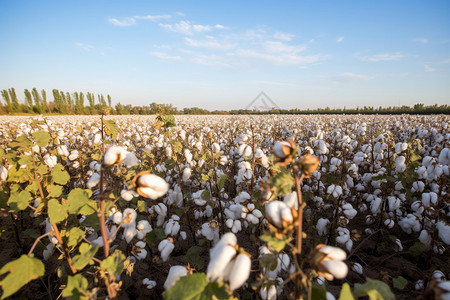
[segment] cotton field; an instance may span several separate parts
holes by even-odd
[[[450,140],[449,117],[445,115],[420,116],[408,115],[386,116],[367,115],[213,116],[163,116],[96,116],[0,117],[0,192],[2,257],[0,261],[2,297],[46,299],[61,297],[111,299],[201,299],[294,299],[298,298],[329,299],[364,296],[376,291],[384,299],[411,299],[422,295],[428,299],[449,299],[450,192]]]

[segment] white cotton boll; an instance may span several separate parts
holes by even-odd
[[[47,249],[43,250],[43,256],[44,260],[48,260],[50,258],[54,251],[55,245],[56,244],[50,243],[46,246],[46,248]]]
[[[119,146],[111,146],[105,153],[103,159],[103,164],[106,166],[111,166],[120,164],[121,162],[125,160],[127,153],[125,149],[123,147]]]
[[[290,193],[284,197],[283,202],[288,206],[292,208],[292,207],[296,210],[298,210],[298,199],[296,191]]]
[[[45,156],[44,154],[43,160],[44,158],[44,162],[51,170],[57,163],[57,158],[56,156],[52,156],[48,154],[46,154]]]
[[[413,192],[423,192],[424,188],[425,188],[425,184],[421,181],[417,181],[413,183],[411,190]]]
[[[328,230],[327,225],[331,222],[327,219],[325,218],[320,218],[317,223],[316,227],[319,235],[321,236],[325,236],[328,232]]]
[[[343,205],[342,209],[344,210],[343,212],[347,218],[351,220],[352,219],[357,215],[357,212],[350,203],[347,203]]]
[[[370,208],[373,215],[374,213],[374,215],[380,212],[381,210],[382,199],[376,196],[370,204]]]
[[[157,285],[156,281],[150,280],[148,278],[144,278],[142,281],[142,283],[146,288],[150,290],[151,289],[153,289]]]
[[[335,198],[337,198],[342,195],[342,187],[337,185],[331,184],[327,189],[327,193],[330,194]]]
[[[415,201],[411,204],[411,208],[414,212],[415,210],[415,214],[418,215],[422,214],[425,208],[424,207],[424,206],[421,201]]]
[[[127,243],[129,244],[134,237],[136,236],[137,232],[136,228],[133,226],[129,226],[131,227],[126,227],[124,231],[123,235]]]
[[[363,268],[360,263],[355,262],[352,266],[352,270],[361,275],[363,275]]]
[[[242,229],[242,225],[240,220],[234,220],[233,225],[231,229],[233,233],[236,233],[241,231]]]
[[[152,227],[147,220],[143,220],[139,221],[136,227],[137,233],[137,238],[141,240],[145,238],[146,234],[152,231],[153,230]]]
[[[6,181],[8,174],[8,169],[1,165],[0,168],[0,182],[2,182]]]
[[[243,253],[236,256],[233,267],[231,271],[228,276],[229,280],[229,286],[232,291],[242,286],[247,280],[249,276],[250,272],[251,265],[251,261],[250,257],[246,254]]]
[[[176,265],[178,266],[173,266],[170,268],[169,273],[165,282],[164,285],[165,290],[167,290],[169,289],[176,284],[177,281],[182,277],[187,275],[187,270],[185,266],[184,266]]]
[[[167,147],[166,146],[165,151],[167,157],[171,157],[172,155],[172,151],[171,147]]]
[[[79,156],[79,154],[78,150],[72,150],[69,156],[68,155],[69,160],[74,161],[72,160],[76,160]]]
[[[184,151],[184,155],[187,163],[191,163],[193,156],[189,149],[185,149]]]
[[[187,236],[186,232],[185,231],[181,231],[180,234],[181,238],[184,240],[186,240]]]
[[[399,208],[401,203],[400,199],[394,196],[389,196],[388,199],[389,212],[390,210],[391,212]]]
[[[450,149],[448,148],[443,148],[440,153],[438,158],[438,162],[442,165],[450,165]]]
[[[98,133],[94,135],[93,144],[99,144],[101,141],[101,134]]]
[[[223,280],[226,275],[224,272],[225,269],[230,262],[236,255],[236,251],[234,247],[227,245],[222,245],[213,251],[211,251],[210,256],[210,261],[207,268],[207,276],[210,281],[218,281]]]
[[[246,219],[249,223],[254,224],[255,224],[255,225],[259,223],[259,219],[254,215],[252,214],[248,214],[246,217]]]
[[[133,152],[128,152],[127,151],[126,156],[122,163],[127,167],[125,168],[131,168],[135,166],[139,165],[139,162],[136,156]]]
[[[426,167],[430,166],[433,162],[434,161],[433,157],[429,156],[425,156],[422,160],[422,165]]]
[[[403,251],[403,246],[400,240],[400,239],[397,238],[395,242],[398,248],[399,253],[400,252]]]
[[[153,174],[145,174],[138,177],[137,182],[137,186],[136,190],[141,196],[155,200],[160,197],[167,193],[169,186],[165,180],[160,177]]]
[[[57,147],[57,151],[60,156],[68,157],[70,155],[68,149],[66,145],[60,145]]]
[[[129,190],[124,190],[126,189],[122,190],[121,191],[121,195],[122,199],[124,199],[126,201],[131,201],[134,197],[138,197],[138,194],[133,191]]]
[[[322,140],[316,140],[314,144],[315,144],[315,145],[318,149],[319,154],[326,154],[328,151],[326,143]]]
[[[415,289],[418,290],[422,290],[424,287],[424,281],[422,280],[417,280],[415,284]]]
[[[332,274],[332,278],[333,277],[337,279],[341,279],[345,278],[348,272],[348,267],[344,262],[335,260],[323,260],[321,263],[326,269],[328,273]]]
[[[428,248],[431,242],[431,237],[427,230],[423,229],[425,230],[422,230],[419,236],[419,241],[426,245]]]
[[[284,158],[289,154],[285,154],[284,149],[290,149],[291,147],[290,143],[289,143],[285,141],[279,142],[281,141],[277,141],[274,145],[273,148],[274,154],[279,158]]]
[[[406,158],[403,156],[399,156],[395,159],[396,167],[396,171],[402,173],[400,172],[404,172],[406,170],[406,166],[405,164]]]
[[[132,252],[136,259],[140,260],[144,259],[147,255],[147,251],[145,249],[146,244],[144,242],[140,241],[135,244],[135,247],[133,247],[133,251]]]
[[[335,299],[334,295],[327,291],[326,294],[326,300],[336,300],[336,297]]]
[[[158,246],[158,250],[160,251],[163,262],[165,262],[168,260],[169,256],[175,247],[173,243],[166,239],[162,241],[161,241],[159,245]]]
[[[445,221],[439,221],[438,223],[437,221],[436,227],[438,230],[438,235],[439,237],[445,244],[450,245],[450,226],[445,223],[443,222]]]
[[[391,219],[387,219],[384,221],[384,225],[390,229],[392,229],[395,224],[395,222]]]
[[[114,214],[112,219],[114,223],[118,225],[119,224],[122,222],[123,218],[122,212],[118,212],[114,213]]]
[[[190,168],[185,168],[183,171],[182,178],[183,182],[187,182],[191,175],[192,171]]]
[[[123,222],[124,222],[123,226],[124,228],[129,227],[135,227],[135,222],[137,215],[136,211],[135,210],[130,208],[126,208],[123,212]]]
[[[259,293],[261,297],[262,300],[276,300],[277,298],[277,290],[275,285],[273,285],[268,289],[270,290],[267,290],[267,286],[265,286],[261,288]]]
[[[214,142],[212,145],[212,149],[214,153],[219,153],[220,151],[220,145],[218,143]]]
[[[86,183],[86,187],[89,189],[90,189],[96,186],[100,181],[100,175],[97,173],[93,173]]]
[[[350,233],[348,229],[347,228],[339,227],[337,229],[338,236],[336,238],[336,242],[341,243],[339,244],[344,244],[348,242],[350,238]]]

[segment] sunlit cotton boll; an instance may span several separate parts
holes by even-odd
[[[174,286],[179,279],[187,275],[187,270],[185,266],[177,265],[176,266],[172,266],[169,271],[169,273],[164,284],[165,291],[166,290],[167,290]]]
[[[79,154],[78,150],[72,150],[69,156],[68,155],[69,160],[74,161],[72,160],[76,160],[79,156]]]
[[[125,168],[131,168],[139,165],[139,162],[136,156],[133,152],[128,152],[127,151],[126,156],[122,163],[127,167]]]
[[[395,161],[396,163],[396,171],[401,173],[405,171],[406,170],[406,166],[405,164],[406,158],[403,156],[398,156]]]
[[[52,156],[48,154],[46,154],[45,156],[44,154],[43,160],[44,158],[44,162],[51,170],[57,163],[57,158],[56,156]]]
[[[133,248],[132,253],[136,258],[136,259],[140,260],[144,259],[147,255],[147,251],[145,250],[146,244],[145,242],[141,241],[140,241],[136,243]]]
[[[120,164],[121,162],[125,160],[127,153],[127,152],[123,147],[119,146],[111,146],[106,152],[104,155],[103,160],[103,164],[106,166],[111,166]]]
[[[320,255],[316,258],[315,264],[319,271],[319,275],[323,276],[328,280],[341,279],[345,278],[348,272],[348,266],[342,261],[346,259],[346,253],[341,249],[336,247],[328,246],[321,244],[315,247]]]
[[[90,189],[96,186],[100,181],[100,175],[97,173],[93,173],[86,183],[86,187],[89,189]]]
[[[183,171],[182,178],[183,182],[187,182],[189,179],[191,175],[192,171],[190,168],[185,168]]]
[[[138,222],[136,227],[137,233],[137,238],[141,240],[145,238],[146,234],[152,231],[152,227],[147,220],[142,220]]]
[[[122,190],[121,193],[121,197],[126,201],[131,201],[134,197],[138,197],[138,195],[135,191],[129,190]]]
[[[160,177],[153,174],[144,174],[139,176],[137,180],[137,186],[136,190],[138,194],[146,198],[150,198],[150,199],[154,200],[164,195],[168,191],[169,187],[168,183]]]
[[[57,151],[60,156],[68,157],[69,156],[69,152],[66,145],[60,145],[57,147]]]
[[[294,220],[291,210],[291,208],[281,201],[275,200],[266,204],[266,218],[268,222],[274,226],[279,229],[283,229],[287,225],[291,224]]]
[[[5,166],[0,166],[0,182],[6,181],[8,175],[8,171],[7,168],[3,167]]]

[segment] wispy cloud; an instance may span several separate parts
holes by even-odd
[[[190,38],[186,38],[184,39],[187,45],[192,47],[203,48],[214,50],[228,50],[236,46],[235,45],[230,43],[229,43],[217,41],[214,37],[209,36],[204,40],[199,40]]]
[[[426,38],[414,38],[413,41],[416,42],[417,42],[425,44],[429,42],[430,41]]]
[[[174,56],[168,55],[168,54],[164,52],[159,52],[155,51],[150,53],[151,55],[164,60],[177,61],[183,60],[181,56]]]
[[[165,19],[170,19],[171,17],[170,15],[166,14],[162,15],[151,15],[139,16],[135,16],[133,17],[134,19],[149,20],[154,22]]]
[[[394,53],[390,53],[378,54],[371,56],[366,56],[361,58],[361,60],[366,61],[374,62],[385,61],[396,61],[400,60],[405,57],[404,56],[402,53],[398,52]]]
[[[341,42],[345,39],[343,38],[345,37],[341,36],[337,38],[336,42],[340,43]]]
[[[94,47],[91,45],[79,42],[75,43],[75,45],[85,51],[91,51]]]
[[[131,26],[136,24],[136,20],[134,18],[130,17],[126,17],[126,18],[119,19],[113,18],[109,18],[108,21],[112,24],[116,26],[122,27]]]
[[[426,64],[425,63],[424,68],[425,72],[430,73],[435,72],[436,70],[436,69]]]
[[[209,32],[213,30],[214,29],[222,29],[226,28],[222,25],[218,24],[213,26],[209,25],[206,25],[192,24],[188,21],[180,21],[180,22],[173,24],[166,24],[160,23],[159,26],[160,26],[166,30],[179,33],[182,34],[189,35],[193,35],[196,33],[205,32]]]
[[[314,63],[320,60],[322,56],[318,54],[316,55],[302,55],[290,54],[276,53],[276,54],[260,52],[256,50],[250,49],[239,49],[233,55],[240,58],[259,60],[265,61],[277,65],[298,65],[309,64]]]
[[[276,31],[273,36],[276,39],[284,41],[291,41],[294,36],[293,34],[285,33],[277,31]]]
[[[440,61],[440,64],[446,64],[450,63],[450,58]]]
[[[305,46],[294,46],[288,45],[282,42],[274,41],[267,41],[264,43],[265,49],[266,51],[272,53],[287,53],[296,54],[305,50]]]

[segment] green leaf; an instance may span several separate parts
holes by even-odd
[[[154,228],[151,232],[146,235],[146,241],[148,245],[153,245],[154,241],[157,240],[162,240],[165,238],[164,229],[160,228]]]
[[[175,153],[181,153],[182,151],[183,146],[182,145],[180,142],[175,140],[174,142],[173,140],[173,148]]]
[[[59,200],[55,199],[50,199],[48,202],[48,214],[50,223],[58,223],[64,220],[67,216],[67,205],[64,205],[60,204]]]
[[[74,247],[82,240],[85,235],[85,231],[77,227],[72,227],[67,234],[68,238],[68,240],[67,244],[69,248],[73,248]]]
[[[117,250],[115,252],[101,262],[100,267],[104,269],[111,275],[115,278],[117,276],[121,274],[124,268],[124,263],[126,259],[125,255],[121,252],[121,251]]]
[[[394,295],[387,284],[381,281],[368,278],[365,284],[355,284],[354,290],[354,294],[356,298],[365,295],[369,296],[369,300],[396,300]]]
[[[204,248],[199,246],[191,246],[193,247],[189,248],[185,256],[182,258],[185,263],[189,263],[195,267],[197,269],[203,269],[205,265],[205,260],[203,257],[202,253],[204,252]]]
[[[68,281],[66,286],[62,293],[63,298],[64,297],[71,297],[71,299],[84,299],[85,291],[87,290],[88,286],[88,282],[86,278],[84,278],[81,274],[77,274],[74,276],[68,276]]]
[[[26,209],[28,206],[29,201],[32,199],[31,194],[27,191],[23,191],[19,192],[12,192],[7,203],[10,207],[11,211],[17,212]]]
[[[355,299],[351,291],[351,289],[348,283],[344,283],[342,286],[341,292],[340,293],[339,300],[353,300]]]
[[[24,150],[26,151],[32,148],[33,144],[32,141],[25,136],[23,135],[21,135],[7,145],[10,147],[10,148],[20,150]]]
[[[319,285],[314,283],[312,286],[312,291],[311,296],[312,296],[311,298],[315,300],[327,300],[326,293],[326,289],[323,287]]]
[[[48,143],[51,138],[50,134],[48,132],[44,131],[37,131],[32,134],[34,139],[36,143],[39,147],[43,147],[47,146]]]
[[[279,194],[280,193],[284,196],[290,193],[294,184],[294,180],[292,176],[289,171],[282,171],[275,176],[270,178],[268,182],[274,191],[275,196]]]
[[[222,299],[229,299],[230,297],[226,291],[223,285],[222,286],[217,283],[210,283],[205,273],[195,273],[180,278],[172,288],[163,293],[164,298],[167,300],[177,300],[181,299],[188,300],[199,300]]]
[[[0,270],[0,275],[5,274],[9,272],[9,274],[0,281],[0,285],[3,290],[3,294],[1,299],[8,297],[13,294],[30,281],[38,278],[44,275],[45,271],[44,264],[40,260],[30,256],[23,254],[20,258],[10,262],[3,266]]]
[[[78,214],[81,209],[86,205],[89,203],[91,195],[92,195],[92,191],[88,189],[74,188],[76,189],[71,190],[71,191],[68,196],[68,210],[69,214]]]
[[[203,191],[201,195],[201,199],[208,201],[210,200],[211,196],[209,190],[204,190],[206,191]]]
[[[201,181],[204,182],[208,181],[209,180],[209,176],[206,174],[202,174],[201,177]]]
[[[49,185],[47,188],[48,193],[48,197],[51,198],[57,198],[61,196],[63,189],[63,187],[59,185]]]
[[[96,253],[98,249],[98,246],[93,247],[88,244],[84,243],[79,247],[80,254],[73,257],[72,261],[72,265],[75,269],[80,270],[82,269],[89,263]]]
[[[117,137],[118,131],[118,127],[114,120],[104,120],[104,125],[105,133],[113,139],[116,139]]]
[[[65,171],[64,167],[59,163],[57,164],[56,164],[51,173],[53,182],[57,184],[64,185],[69,181],[70,177],[70,176],[67,171]]]
[[[416,241],[409,249],[409,250],[413,256],[417,257],[427,249],[426,245],[419,241]]]
[[[393,278],[393,287],[398,289],[403,290],[408,283],[408,282],[404,277],[400,276]]]
[[[274,236],[270,234],[264,234],[260,236],[260,239],[266,242],[267,242],[268,246],[272,248],[276,251],[279,252],[283,250],[287,242],[289,242],[292,238],[288,236],[285,235],[284,234],[282,239],[279,239]]]
[[[142,200],[138,200],[137,205],[137,210],[140,212],[147,212],[147,206],[146,202]]]

